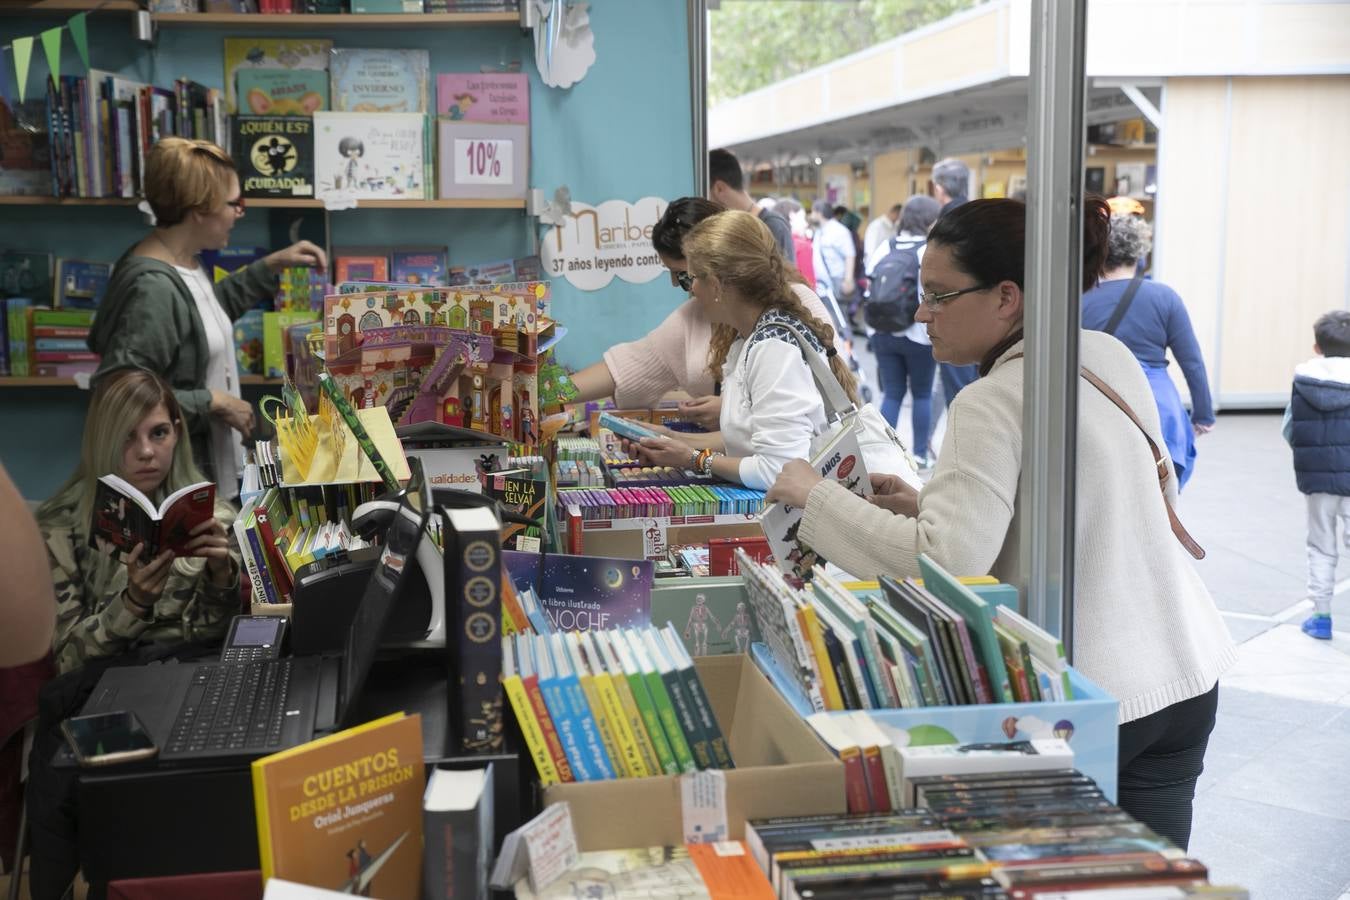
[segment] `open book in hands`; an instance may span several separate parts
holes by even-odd
[[[186,546],[192,539],[191,530],[214,516],[216,485],[210,482],[201,482],[182,488],[166,497],[158,508],[138,489],[116,474],[100,476],[96,491],[90,534],[90,545],[103,550],[109,545],[117,551],[129,553],[139,544],[145,544],[140,559],[146,562],[167,548],[177,556],[187,555]]]

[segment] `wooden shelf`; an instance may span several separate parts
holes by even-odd
[[[31,15],[71,15],[81,12],[92,11],[98,4],[97,0],[0,0],[0,15],[8,16]],[[131,13],[138,9],[139,5],[135,0],[109,0],[98,13]]]
[[[74,377],[10,376],[0,376],[0,388],[51,387],[76,387],[77,383]],[[245,375],[240,377],[241,385],[250,386],[259,386],[282,385],[283,379],[278,378],[269,378],[257,375]]]
[[[264,28],[270,30],[298,30],[328,28],[356,29],[375,28],[403,28],[408,29],[519,25],[519,14],[515,12],[499,13],[435,13],[374,15],[352,14],[266,14],[168,13],[154,15],[155,23],[164,28],[194,27],[211,28]]]
[[[78,197],[60,198],[47,196],[14,195],[0,196],[0,205],[35,206],[110,206],[133,207],[139,203],[139,198],[86,198]]]
[[[373,200],[359,200],[357,209],[525,209],[525,200],[513,199],[454,199],[408,200],[385,199]],[[247,208],[275,208],[322,209],[324,205],[323,201],[311,199],[269,198],[248,198],[246,202]]]

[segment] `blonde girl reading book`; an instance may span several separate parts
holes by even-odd
[[[90,529],[98,477],[116,473],[157,504],[174,491],[205,479],[193,461],[184,416],[171,388],[155,374],[142,369],[122,369],[101,379],[92,395],[77,468],[56,494],[39,508],[36,516],[47,549],[56,596],[55,658],[60,672],[76,670],[91,658],[116,656],[139,643],[202,640],[222,637],[232,615],[238,611],[240,556],[228,537],[235,514],[230,504],[217,500],[214,517],[193,529],[186,554],[176,558],[168,549],[154,558],[145,558],[140,544],[124,557],[91,546]]]

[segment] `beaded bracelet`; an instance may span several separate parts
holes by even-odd
[[[713,462],[715,458],[724,456],[723,452],[707,451],[707,455],[703,460],[700,467],[701,474],[708,476],[713,476]]]

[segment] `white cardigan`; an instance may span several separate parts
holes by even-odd
[[[1119,722],[1132,721],[1208,691],[1237,655],[1225,625],[1192,562],[1171,531],[1148,445],[1136,426],[1103,394],[1081,379],[1076,481],[1076,543],[1074,633],[1074,665],[1120,702]],[[923,552],[959,575],[991,574],[1003,581],[1020,583],[1021,538],[1016,507],[1022,450],[1023,361],[1006,359],[1024,348],[1019,342],[1002,355],[990,373],[962,390],[949,409],[946,437],[932,478],[920,494],[918,518],[893,515],[826,481],[812,489],[800,530],[801,538],[833,563],[858,576],[918,576],[917,555]],[[1131,406],[1161,449],[1164,445],[1153,395],[1137,360],[1121,342],[1102,332],[1082,332],[1080,360]],[[1168,497],[1176,503],[1176,478],[1169,478]]]

